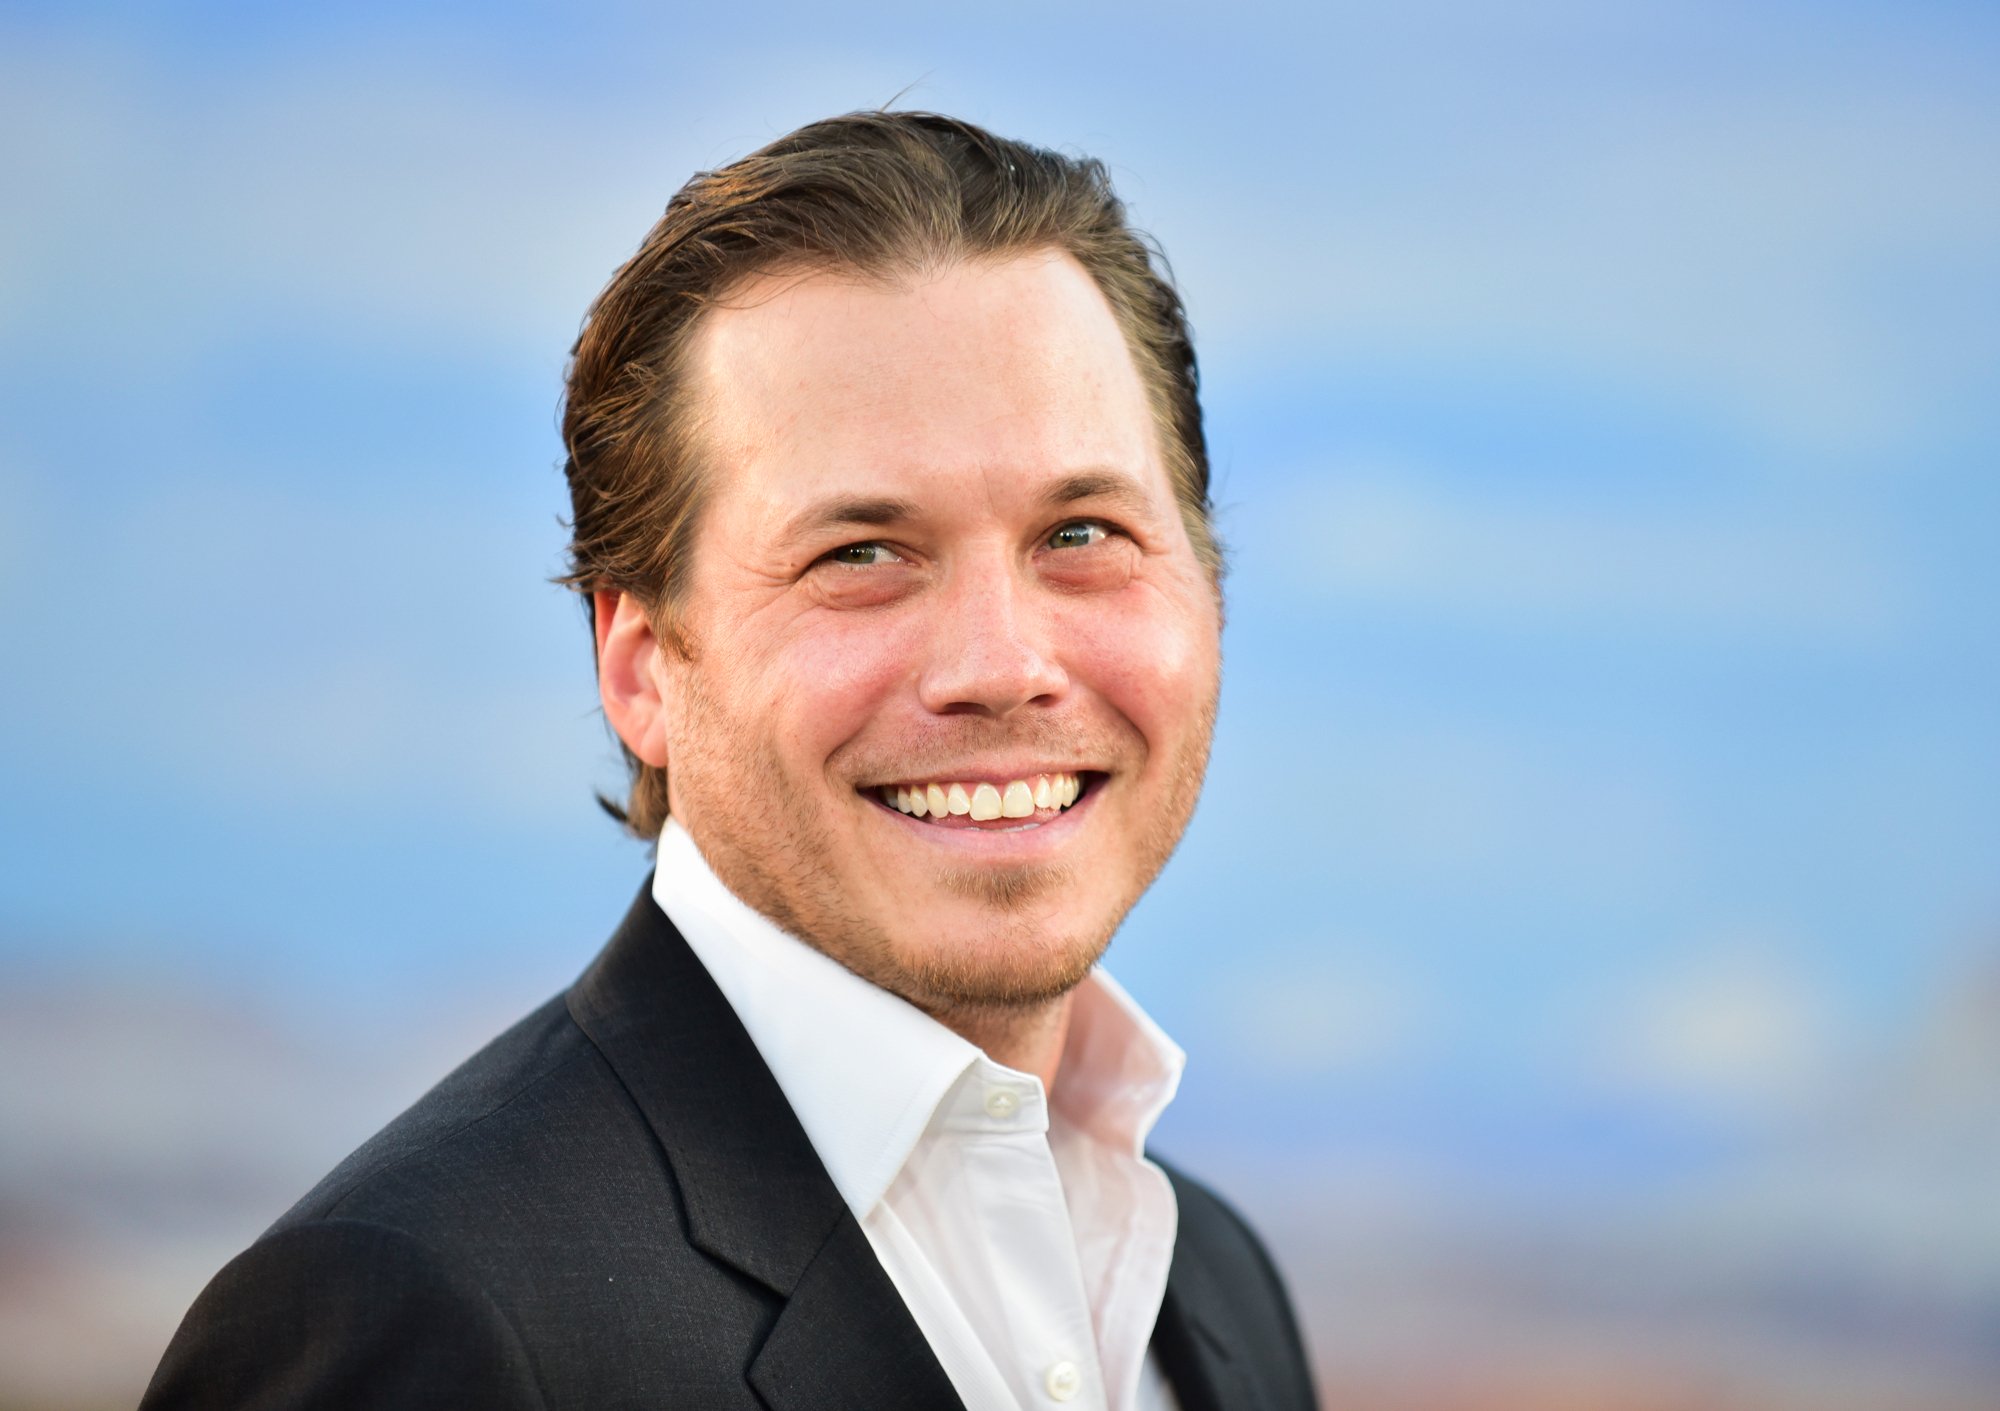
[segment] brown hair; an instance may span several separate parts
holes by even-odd
[[[687,395],[687,353],[702,312],[751,275],[780,270],[848,269],[881,279],[960,261],[1048,249],[1067,252],[1093,276],[1120,325],[1150,399],[1170,477],[1195,551],[1219,582],[1220,556],[1210,523],[1209,468],[1198,396],[1197,368],[1182,304],[1156,245],[1132,227],[1101,163],[1001,138],[965,122],[931,113],[874,111],[815,122],[726,167],[693,176],[594,303],[572,351],[562,420],[572,511],[568,572],[556,580],[586,594],[602,589],[633,594],[672,644],[674,608],[683,596],[708,467],[700,454],[698,411]],[[625,751],[633,782],[625,806],[599,799],[636,836],[653,837],[667,817],[666,773]]]

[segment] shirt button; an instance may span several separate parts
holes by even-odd
[[[1052,1399],[1059,1402],[1067,1402],[1075,1397],[1081,1386],[1081,1377],[1075,1363],[1065,1360],[1056,1362],[1048,1368],[1045,1374],[1045,1389]]]
[[[1013,1116],[1019,1107],[1019,1100],[1011,1090],[1003,1087],[990,1089],[985,1099],[985,1108],[990,1117],[997,1119],[1004,1120]]]

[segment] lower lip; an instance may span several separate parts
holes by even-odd
[[[868,794],[863,795],[875,810],[914,835],[967,859],[985,859],[997,862],[1027,861],[1060,847],[1091,810],[1107,781],[1099,775],[1081,797],[1051,820],[1008,828],[946,827],[928,823],[894,809]]]

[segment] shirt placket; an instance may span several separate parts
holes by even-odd
[[[1061,1179],[1048,1142],[1048,1112],[1038,1082],[980,1063],[961,1108],[972,1120],[954,1124],[964,1159],[965,1195],[987,1257],[986,1297],[1006,1346],[989,1348],[1024,1411],[1055,1407],[1108,1411],[1089,1303]]]

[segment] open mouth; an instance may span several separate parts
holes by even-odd
[[[1087,796],[1104,776],[1095,772],[1064,772],[1058,771],[1005,780],[947,780],[921,781],[867,788],[861,792],[882,806],[937,828],[1007,831],[1038,827],[1059,817]]]

